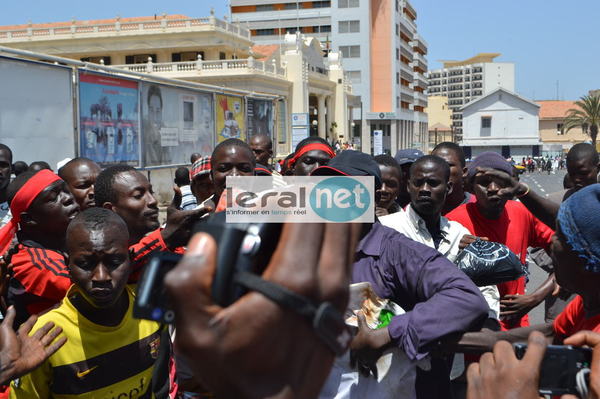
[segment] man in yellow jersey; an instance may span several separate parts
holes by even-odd
[[[167,334],[158,323],[133,318],[132,313],[134,294],[131,288],[126,285],[130,271],[128,229],[124,222],[117,214],[106,209],[93,207],[79,214],[70,224],[67,233],[68,267],[73,283],[61,305],[41,316],[34,327],[34,332],[50,320],[63,330],[68,342],[37,369],[11,384],[10,398],[120,398],[166,398],[169,390],[168,366],[170,353],[170,345]]]

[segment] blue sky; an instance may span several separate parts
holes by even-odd
[[[600,46],[597,37],[597,28],[600,17],[600,0],[505,0],[501,1],[481,0],[413,0],[412,4],[418,11],[418,29],[429,45],[428,59],[431,68],[440,67],[438,60],[447,59],[464,59],[481,52],[497,52],[503,54],[496,61],[515,62],[516,90],[524,97],[539,99],[555,99],[557,95],[557,80],[559,84],[558,95],[559,99],[577,99],[591,89],[600,89]],[[149,15],[167,13],[179,13],[194,16],[207,16],[212,6],[219,18],[227,13],[227,0],[178,0],[170,2],[154,0],[135,1],[129,0],[74,1],[70,0],[37,0],[32,2],[13,2],[3,1],[0,17],[0,25],[26,23],[30,20],[34,23],[64,21],[75,17],[79,20]]]

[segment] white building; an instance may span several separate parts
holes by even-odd
[[[427,44],[418,33],[416,23],[417,13],[408,0],[379,1],[371,0],[300,1],[258,0],[231,0],[232,21],[248,28],[255,43],[282,43],[285,33],[298,31],[321,39],[324,50],[339,51],[342,55],[343,68],[353,87],[353,94],[360,96],[361,106],[354,109],[353,118],[355,139],[361,139],[362,151],[371,152],[373,130],[383,130],[384,149],[394,154],[398,148],[415,147],[425,150],[427,143],[427,117],[425,111],[427,104],[426,87],[427,55]]]
[[[443,68],[428,71],[428,96],[447,96],[449,106],[453,113],[453,128],[459,138],[462,133],[463,128],[462,115],[459,109],[466,104],[500,87],[512,92],[515,90],[514,63],[492,62],[496,58],[502,54],[496,53],[481,53],[468,59],[460,61],[443,61]]]
[[[461,108],[463,119],[463,144],[467,158],[476,156],[484,151],[494,151],[502,154],[505,158],[512,157],[519,160],[524,157],[537,153],[541,144],[538,131],[539,127],[539,113],[540,105],[503,88],[498,88],[490,93],[471,102]]]

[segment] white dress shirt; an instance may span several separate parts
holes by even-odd
[[[394,229],[413,240],[426,245],[437,250],[453,263],[461,250],[459,244],[463,236],[472,233],[459,223],[440,216],[440,229],[442,237],[438,247],[436,249],[433,238],[427,227],[425,221],[416,213],[410,203],[405,210],[400,210],[399,212],[383,216],[379,218],[381,224]],[[489,317],[498,319],[499,315],[499,301],[500,297],[498,289],[494,284],[489,286],[483,286],[479,288],[490,309],[489,313]]]

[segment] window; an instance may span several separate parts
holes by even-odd
[[[339,0],[338,3],[338,8],[355,8],[359,7],[359,0]]]
[[[256,36],[261,36],[274,35],[276,34],[275,29],[257,29],[255,32]]]
[[[400,60],[400,51],[397,47],[396,49],[396,59],[399,60]]]
[[[564,135],[564,125],[562,123],[558,123],[557,126],[557,134],[560,135]]]
[[[398,71],[396,74],[396,84],[400,84],[400,75]]]
[[[314,31],[317,32],[331,32],[331,25],[323,25],[319,26],[313,27]]]
[[[261,5],[256,5],[256,11],[260,12],[261,11],[273,11],[274,9],[273,4],[266,4]]]
[[[339,25],[338,29],[339,33],[356,33],[360,31],[360,23],[357,19],[352,21],[339,21]]]
[[[361,71],[347,71],[347,73],[346,74],[348,79],[353,83],[361,83]]]
[[[491,117],[482,117],[481,120],[481,127],[485,129],[487,128],[491,128]]]
[[[111,57],[109,56],[96,56],[94,57],[89,57],[81,58],[82,63],[83,62],[87,62],[99,64],[104,63],[104,65],[111,65]]]
[[[136,55],[130,55],[126,56],[126,64],[140,64],[147,63],[149,57],[151,58],[153,63],[157,63],[157,59],[156,54],[140,54]]]
[[[339,50],[342,54],[344,58],[359,58],[360,56],[360,46],[356,45],[351,45],[353,46],[339,46]]]
[[[171,56],[171,61],[174,62],[197,61],[198,57],[198,55],[202,55],[201,56],[204,61],[204,52],[200,51],[202,52],[188,52],[172,53]]]
[[[312,4],[313,8],[327,8],[331,7],[331,1],[313,1]]]
[[[219,52],[219,58],[220,60],[224,60],[226,59],[226,55],[225,52]]]
[[[294,9],[298,9],[298,3],[285,3],[284,5],[284,9],[287,10]]]
[[[396,108],[400,108],[401,106],[400,101],[400,97],[398,96],[396,96]]]
[[[397,24],[395,25],[396,29],[396,34],[398,37],[400,33],[400,29],[399,24]]]

